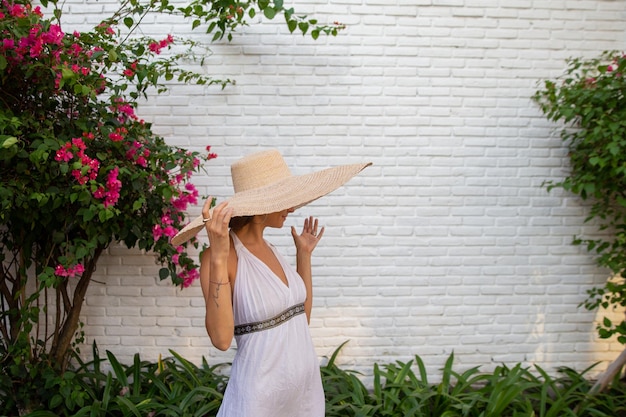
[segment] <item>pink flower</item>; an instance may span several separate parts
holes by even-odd
[[[48,32],[42,34],[41,37],[44,43],[50,44],[61,45],[64,34],[61,29],[59,25],[52,24]]]
[[[81,275],[84,271],[84,267],[82,264],[78,264],[74,266],[73,271],[72,271],[74,275]]]
[[[124,104],[117,107],[117,110],[121,113],[132,119],[136,119],[136,115],[135,115],[133,107],[127,104]]]
[[[162,236],[163,235],[163,231],[160,225],[154,225],[152,231],[155,242],[159,240]]]
[[[154,42],[153,42],[149,44],[149,48],[151,52],[158,54],[160,54],[161,48],[158,43]]]
[[[123,71],[123,75],[129,78],[133,77],[134,75],[134,71],[128,68]]]
[[[83,175],[81,171],[82,170],[72,170],[72,174],[76,180],[80,185],[83,185],[87,183],[88,179],[88,177]]]
[[[109,24],[105,23],[102,23],[98,25],[97,28],[98,29],[102,30],[105,34],[112,35],[116,34],[115,33],[115,32],[111,26]]]
[[[156,54],[160,54],[161,50],[169,45],[174,42],[174,37],[170,34],[164,39],[158,42],[153,42],[149,44],[149,47],[150,51]]]
[[[144,167],[144,168],[147,167],[147,163],[146,159],[142,156],[139,156],[136,160],[137,165]]]
[[[118,179],[119,169],[117,166],[108,172],[106,186],[108,190],[105,194],[105,200],[103,204],[105,208],[115,205],[119,199],[122,185],[121,181]]]
[[[41,38],[38,38],[33,41],[30,48],[30,52],[29,54],[31,58],[37,58],[42,54],[43,48],[43,42]]]
[[[211,150],[211,146],[209,145],[210,146],[206,146],[207,156],[207,160],[209,160],[217,158],[218,155],[215,153],[210,152]]]
[[[109,136],[110,139],[115,142],[119,142],[123,140],[123,137],[118,133],[110,133]]]
[[[185,270],[181,271],[178,275],[179,278],[183,280],[182,286],[185,288],[189,287],[199,276],[199,273],[197,269],[194,269],[190,270]]]
[[[82,274],[85,270],[83,264],[77,264],[73,266],[66,268],[60,264],[55,267],[55,275],[62,277],[68,277],[72,278]]]
[[[61,161],[68,162],[73,158],[73,154],[71,152],[64,148],[57,150],[57,152],[55,158],[55,160],[60,162]]]
[[[164,229],[163,230],[163,234],[169,237],[174,237],[172,236],[176,235],[177,231],[174,227],[170,226],[168,226]]]
[[[60,83],[62,79],[62,74],[61,72],[57,72],[55,78],[54,84],[55,82],[55,89],[59,89],[60,87]]]
[[[94,197],[98,199],[103,199],[105,196],[105,191],[104,187],[100,186],[93,194]]]
[[[25,17],[25,11],[23,6],[18,4],[14,4],[9,6],[8,7],[9,12],[12,17],[16,17],[21,18]]]
[[[86,150],[86,146],[83,141],[82,138],[72,138],[72,145],[82,151]]]

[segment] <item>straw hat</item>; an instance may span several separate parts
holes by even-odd
[[[371,162],[339,166],[299,176],[292,175],[278,150],[268,150],[247,156],[237,161],[231,165],[231,174],[235,193],[228,201],[229,207],[233,208],[233,217],[268,214],[292,208],[297,209],[335,190],[372,163]],[[172,238],[171,243],[177,246],[192,238],[204,227],[204,220],[201,215],[193,220]]]

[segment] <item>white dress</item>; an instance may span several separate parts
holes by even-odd
[[[235,234],[231,232],[238,259],[238,264],[233,296],[233,304],[237,350],[234,358],[230,378],[217,417],[324,417],[325,405],[319,365],[310,334],[307,319],[302,306],[306,297],[306,289],[301,278],[293,267],[270,245],[288,279],[288,286],[266,265],[247,250]]]

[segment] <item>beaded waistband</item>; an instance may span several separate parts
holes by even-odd
[[[291,307],[272,318],[264,321],[244,324],[235,326],[234,333],[235,336],[246,334],[269,329],[277,326],[300,314],[304,313],[304,302]]]

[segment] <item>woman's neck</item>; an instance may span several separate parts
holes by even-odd
[[[265,243],[263,235],[265,227],[265,225],[261,224],[256,224],[251,222],[247,224],[241,228],[235,231],[236,234],[240,241],[247,246],[253,246],[263,244]]]

